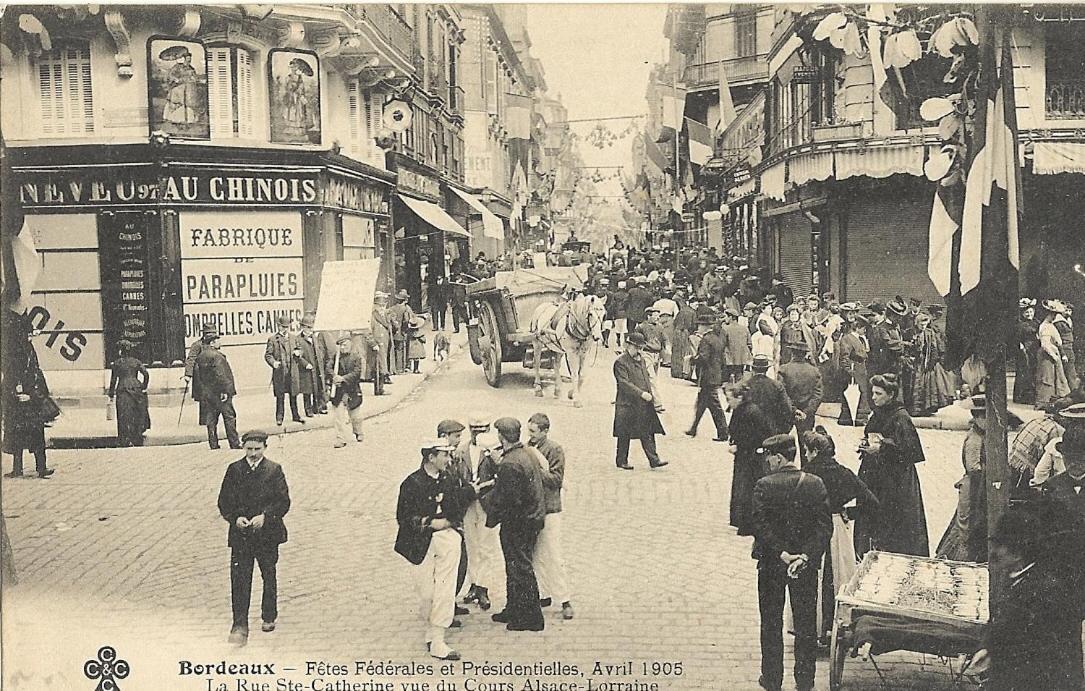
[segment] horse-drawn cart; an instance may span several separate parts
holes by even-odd
[[[495,276],[469,285],[466,289],[469,315],[468,336],[470,351],[473,362],[482,366],[487,382],[494,387],[500,387],[503,362],[521,362],[526,368],[533,357],[532,346],[534,338],[530,325],[532,316],[540,305],[558,301],[567,288],[578,289],[583,288],[588,276],[588,266],[583,264],[571,267],[551,267],[498,272]]]
[[[985,565],[874,551],[867,553],[856,572],[837,597],[830,653],[830,690],[841,689],[845,658],[864,650],[880,678],[882,674],[875,659],[877,655],[896,650],[903,650],[937,656],[947,661],[954,683],[959,684],[970,670],[975,654],[980,650],[988,620],[988,571]]]

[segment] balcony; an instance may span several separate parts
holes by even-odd
[[[406,21],[395,12],[389,4],[350,4],[345,6],[350,14],[358,20],[366,23],[373,28],[394,48],[406,59],[411,55],[413,43],[413,31]]]
[[[768,66],[762,56],[750,56],[730,59],[723,61],[726,77],[730,86],[742,85],[758,82],[766,82],[768,78]],[[691,90],[696,91],[717,88],[719,83],[719,70],[720,62],[705,63],[688,65],[685,71],[684,79]]]
[[[1046,85],[1046,117],[1050,120],[1073,119],[1085,119],[1085,80],[1077,79],[1061,79],[1059,80],[1049,80]]]

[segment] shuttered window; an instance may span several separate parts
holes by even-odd
[[[70,136],[93,133],[95,129],[93,95],[89,46],[72,44],[42,53],[37,60],[42,134],[54,136]]]
[[[255,134],[255,81],[253,56],[246,49],[219,46],[207,48],[207,68],[211,133],[212,138],[253,138]]]
[[[347,83],[348,114],[351,149],[361,159],[370,161],[379,156],[380,152],[375,141],[381,126],[382,111],[380,94],[361,86],[356,79]]]
[[[357,80],[350,80],[347,85],[348,118],[349,124],[349,134],[351,142],[359,142],[361,135],[361,124],[360,89]]]
[[[497,94],[498,83],[497,72],[498,68],[496,55],[491,47],[486,46],[484,53],[484,73],[485,83],[484,88],[485,100],[488,113],[495,114],[498,112]]]

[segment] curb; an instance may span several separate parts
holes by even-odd
[[[59,449],[86,449],[119,448],[116,435],[103,435],[101,436],[61,436],[49,437],[47,441],[48,448]],[[433,375],[442,371],[459,353],[463,348],[459,343],[450,344],[448,358],[438,363],[431,369],[421,373],[421,377],[405,390],[402,398],[382,410],[371,410],[363,413],[362,419],[374,418],[393,410],[403,403],[413,392]],[[206,434],[202,427],[195,430],[186,430],[148,435],[144,446],[169,446],[207,442]],[[314,416],[307,425],[288,421],[275,434],[286,434],[334,428],[330,414],[325,416]]]

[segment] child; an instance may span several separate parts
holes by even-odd
[[[419,373],[420,360],[424,359],[426,354],[425,350],[426,340],[426,336],[421,330],[425,324],[426,319],[424,315],[419,315],[410,319],[407,324],[407,359],[412,373]]]

